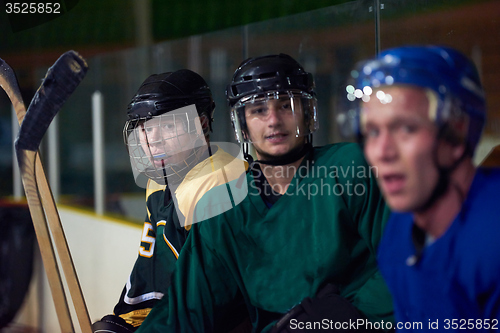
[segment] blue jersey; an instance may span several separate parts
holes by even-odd
[[[500,328],[500,234],[499,194],[500,190],[500,169],[478,169],[473,182],[461,210],[445,233],[421,251],[417,250],[412,239],[413,218],[412,214],[393,213],[386,227],[378,252],[379,266],[393,296],[396,319],[399,325],[406,324],[407,330],[411,325],[414,331],[446,331],[462,329],[481,331],[486,328]]]

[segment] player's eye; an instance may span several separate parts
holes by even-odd
[[[254,108],[250,108],[249,110],[249,114],[252,115],[263,115],[267,110],[267,108],[263,107],[256,107]]]
[[[417,126],[416,125],[408,124],[404,124],[400,126],[400,131],[406,134],[410,134],[416,132],[417,128]]]
[[[415,133],[417,131],[418,131],[419,126],[417,124],[409,122],[400,122],[402,123],[397,123],[392,126],[391,127],[391,131],[395,134],[404,136]]]
[[[286,110],[291,110],[291,103],[289,102],[285,102],[287,103],[283,103],[281,106],[281,109]]]
[[[366,139],[374,138],[378,137],[380,132],[378,128],[372,127],[367,127],[364,132],[363,134]]]
[[[175,129],[175,124],[171,123],[168,123],[163,125],[165,129],[171,131]]]

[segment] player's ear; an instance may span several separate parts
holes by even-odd
[[[450,123],[450,130],[451,134],[450,136],[452,155],[454,160],[457,161],[462,158],[466,150],[467,134],[469,126],[469,122],[467,117],[459,117],[457,120]]]
[[[209,132],[209,123],[208,118],[206,115],[202,115],[200,116],[195,118],[194,124],[195,122],[196,131],[197,135],[201,135],[201,134],[205,133],[205,134]]]
[[[466,148],[465,144],[459,144],[461,145],[457,145],[452,148],[452,155],[454,160],[457,161],[460,159],[461,159],[465,152]]]
[[[443,167],[450,167],[459,161],[463,157],[466,152],[466,141],[456,139],[451,141],[446,139],[441,139],[439,143],[438,149],[438,153],[437,157],[439,162],[439,165]]]
[[[441,159],[443,163],[442,165],[445,166],[453,165],[466,154],[467,134],[469,126],[469,121],[468,117],[464,116],[460,117],[451,118],[445,126],[441,130],[440,137],[441,139],[440,146],[443,147],[439,153],[444,155]]]

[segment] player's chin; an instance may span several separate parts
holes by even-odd
[[[400,195],[395,195],[385,194],[385,198],[386,202],[391,209],[392,210],[396,212],[401,212],[401,213],[414,211],[413,210],[418,206],[418,203],[414,202],[416,201],[411,199],[406,196]]]
[[[269,148],[266,153],[270,156],[272,156],[278,158],[285,156],[294,150],[295,147],[290,145],[285,146],[283,145],[279,146],[274,146]]]

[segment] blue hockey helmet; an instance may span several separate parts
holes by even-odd
[[[347,117],[353,118],[354,131],[360,135],[360,101],[366,100],[373,90],[384,86],[397,85],[411,85],[428,89],[434,92],[437,97],[437,108],[434,120],[437,126],[445,126],[458,111],[468,116],[469,120],[469,126],[466,136],[466,145],[472,155],[482,134],[486,116],[486,103],[484,91],[475,65],[464,55],[458,51],[449,47],[433,46],[404,46],[385,50],[378,57],[359,63],[357,68],[351,72],[352,85],[347,86],[347,98],[351,101],[357,101],[355,109],[351,109]]]

